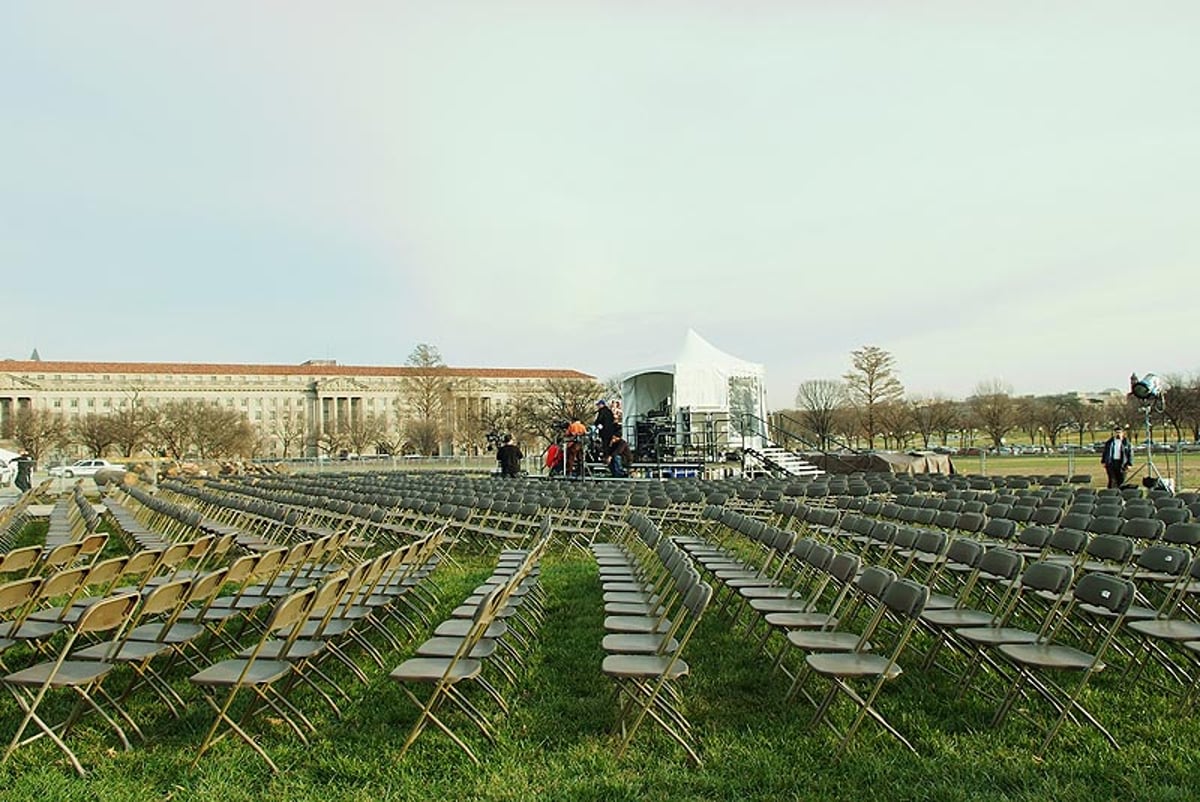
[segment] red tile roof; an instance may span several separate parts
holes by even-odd
[[[518,368],[480,368],[444,367],[432,369],[403,366],[362,366],[321,363],[293,365],[270,365],[205,363],[99,362],[67,361],[39,361],[0,359],[0,373],[22,374],[71,373],[115,374],[301,375],[319,377],[339,376],[380,377],[397,377],[427,375],[435,371],[444,376],[507,379],[561,379],[594,380],[593,376],[579,371],[564,369]]]

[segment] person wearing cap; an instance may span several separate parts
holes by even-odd
[[[1101,461],[1105,468],[1108,478],[1108,488],[1120,488],[1125,482],[1126,471],[1132,464],[1132,451],[1129,443],[1120,427],[1115,427],[1112,436],[1104,443],[1101,453]]]
[[[596,416],[593,425],[597,428],[599,436],[600,443],[604,444],[608,444],[611,440],[613,436],[619,433],[614,414],[604,398],[596,401]]]

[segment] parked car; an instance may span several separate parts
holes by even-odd
[[[89,476],[93,476],[98,472],[103,470],[120,471],[127,470],[124,465],[111,463],[103,459],[83,459],[69,465],[51,467],[48,471],[49,476],[71,478]]]
[[[16,468],[15,461],[19,454],[5,450],[0,449],[0,487],[6,487],[11,485],[15,479],[16,473]]]

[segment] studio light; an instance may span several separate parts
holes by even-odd
[[[1139,379],[1136,373],[1131,375],[1130,381],[1131,393],[1135,398],[1142,400],[1152,400],[1160,397],[1166,389],[1164,382],[1156,375],[1152,373],[1146,373]]]

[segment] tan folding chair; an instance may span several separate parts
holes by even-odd
[[[19,671],[5,675],[2,680],[25,714],[0,762],[6,761],[17,749],[43,737],[50,739],[66,756],[81,777],[86,773],[79,761],[64,739],[72,727],[87,710],[95,712],[114,729],[126,750],[132,748],[119,722],[104,709],[101,702],[111,704],[128,723],[133,724],[100,685],[116,664],[107,662],[71,659],[71,652],[79,638],[119,629],[127,622],[131,613],[139,601],[137,594],[130,593],[108,598],[85,611],[62,644],[55,660],[40,663]],[[52,725],[39,715],[39,707],[51,691],[68,689],[77,696],[76,704],[66,721]],[[30,724],[36,725],[38,732],[25,736]]]
[[[464,693],[459,686],[478,680],[482,673],[483,663],[482,659],[471,656],[480,640],[485,636],[505,602],[505,586],[497,586],[479,603],[470,627],[452,657],[431,657],[421,656],[408,659],[391,672],[390,677],[400,684],[402,690],[420,712],[398,754],[398,759],[404,755],[431,722],[465,752],[474,764],[479,765],[480,761],[468,743],[453,730],[439,714],[443,705],[449,701],[464,714],[490,741],[495,739],[486,717]],[[423,701],[409,688],[410,684],[423,684],[432,686],[428,697]]]
[[[272,710],[307,744],[306,728],[313,730],[312,723],[274,687],[291,674],[294,666],[286,660],[261,657],[275,636],[282,636],[285,644],[295,640],[301,622],[307,614],[316,591],[316,587],[308,587],[279,599],[266,623],[264,635],[247,655],[220,661],[192,675],[189,680],[202,689],[204,700],[217,714],[191,764],[194,768],[211,746],[228,732],[234,733],[248,745],[277,773],[279,768],[245,728],[250,717],[265,705]],[[229,712],[237,697],[245,689],[255,697],[236,721]],[[277,657],[286,650],[286,646],[272,651]]]
[[[664,632],[663,644],[674,643],[675,649],[648,654],[608,654],[602,664],[602,672],[616,683],[618,695],[622,700],[617,725],[621,732],[618,757],[624,753],[643,722],[648,718],[658,724],[666,734],[682,746],[695,765],[700,766],[702,761],[692,741],[690,724],[683,712],[677,682],[690,674],[690,667],[682,658],[683,651],[699,623],[712,597],[712,587],[704,582],[695,582],[682,598],[679,620],[687,619],[686,626]]]

